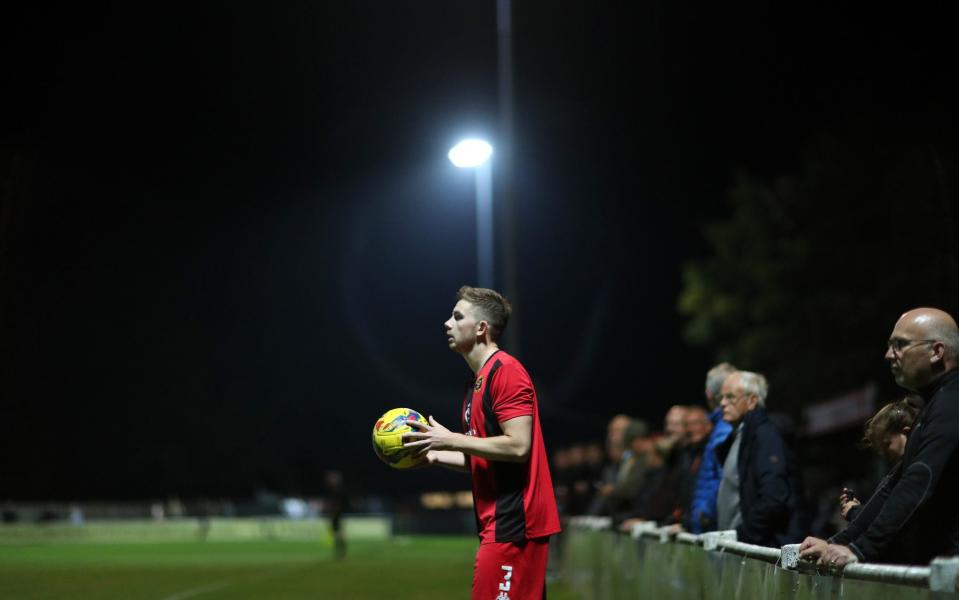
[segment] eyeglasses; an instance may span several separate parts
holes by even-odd
[[[719,394],[719,400],[726,400],[731,402],[736,401],[745,397],[745,394],[735,394],[730,392],[730,393]]]
[[[890,338],[887,343],[887,349],[893,351],[895,354],[900,355],[915,345],[927,343],[934,343],[940,340],[925,339],[919,340],[909,340],[901,338]]]

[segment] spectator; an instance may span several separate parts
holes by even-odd
[[[918,414],[921,398],[910,395],[898,401],[886,404],[871,418],[866,422],[861,446],[870,448],[893,464],[901,460],[907,439]],[[847,521],[853,521],[861,507],[861,503],[852,490],[844,488],[840,497],[840,514]]]
[[[584,514],[590,505],[602,478],[604,452],[602,444],[598,442],[593,442],[586,445],[583,450],[583,462],[582,473],[573,484],[573,492],[576,499],[577,514]]]
[[[686,433],[685,423],[687,407],[678,405],[674,405],[667,412],[664,421],[664,425],[665,439],[673,443],[680,443],[684,440]]]
[[[662,456],[663,467],[661,477],[652,486],[653,494],[645,513],[638,515],[642,518],[664,524],[673,523],[677,507],[681,501],[681,486],[688,470],[686,449],[687,441],[686,423],[687,407],[678,405],[670,408],[664,419],[665,436],[656,444],[655,449]]]
[[[611,515],[614,509],[612,504],[616,504],[617,500],[609,500],[614,493],[622,497],[622,491],[617,489],[618,484],[623,481],[626,473],[632,468],[629,459],[632,455],[626,435],[631,424],[634,428],[631,435],[645,435],[640,431],[646,428],[645,422],[632,419],[626,415],[620,414],[612,418],[608,425],[606,446],[609,462],[605,467],[595,496],[588,512],[594,515]]]
[[[720,363],[707,372],[705,387],[705,394],[707,405],[710,410],[709,419],[712,425],[712,429],[707,440],[692,496],[691,506],[684,521],[687,528],[695,534],[715,529],[717,522],[717,512],[716,499],[722,475],[722,465],[716,457],[715,449],[727,439],[732,430],[731,425],[722,419],[723,411],[719,405],[721,388],[726,378],[737,370],[729,363]]]
[[[910,391],[918,392],[925,402],[906,443],[902,459],[850,525],[827,541],[811,537],[802,542],[801,551],[803,558],[817,559],[821,565],[839,569],[855,561],[925,564],[935,557],[959,554],[959,459],[959,330],[953,317],[937,308],[919,308],[904,313],[894,326],[885,355],[897,384]]]
[[[723,461],[723,474],[717,499],[719,529],[736,529],[738,541],[777,547],[801,540],[800,501],[790,482],[796,478],[796,470],[779,430],[768,420],[764,406],[768,391],[768,384],[762,375],[745,371],[738,371],[728,376],[721,388],[721,402],[724,420],[733,426],[734,432],[717,450],[717,457]]]
[[[558,509],[561,515],[564,516],[570,513],[571,493],[573,474],[570,461],[570,450],[564,447],[554,451],[551,463],[551,472],[553,479],[553,486]]]
[[[615,522],[621,520],[623,514],[629,512],[634,500],[647,482],[647,455],[643,452],[640,442],[648,432],[648,428],[645,422],[634,418],[630,423],[625,432],[624,439],[627,449],[624,453],[616,481],[606,494],[608,514],[614,517]]]
[[[641,463],[643,467],[642,478],[637,480],[637,484],[628,500],[620,506],[621,511],[614,515],[614,522],[621,530],[626,531],[635,523],[649,520],[660,489],[660,484],[666,473],[663,455],[660,450],[662,439],[662,434],[654,433],[648,436],[643,436],[633,439],[632,444],[634,455]]]
[[[682,460],[683,474],[679,486],[679,503],[674,507],[672,520],[677,523],[686,523],[693,499],[693,494],[701,467],[706,447],[712,428],[712,424],[705,409],[699,406],[687,407],[685,423],[686,434]]]
[[[651,443],[649,456],[659,460],[647,461],[649,468],[646,485],[648,493],[641,493],[634,504],[633,511],[619,528],[626,532],[637,522],[654,521],[662,525],[673,524],[675,532],[683,529],[680,525],[689,509],[693,487],[696,481],[711,426],[706,411],[700,406],[683,407],[684,419],[682,433],[675,444],[670,447],[671,453],[663,456]]]

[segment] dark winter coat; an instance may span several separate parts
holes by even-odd
[[[742,522],[737,529],[737,540],[743,542],[774,547],[801,542],[804,534],[802,518],[801,480],[793,451],[785,444],[782,434],[769,419],[764,409],[758,407],[745,415],[742,430],[737,434],[742,436],[738,459],[740,508]],[[731,435],[715,450],[721,464],[725,462],[735,437]]]

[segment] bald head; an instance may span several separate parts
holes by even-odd
[[[940,309],[930,308],[918,308],[906,312],[898,320],[890,337],[886,355],[897,383],[904,388],[917,391],[933,382],[944,373],[959,367],[959,330],[953,317]]]
[[[916,308],[905,313],[900,317],[899,322],[915,331],[926,339],[940,342],[944,345],[945,355],[951,361],[953,369],[959,356],[959,328],[951,315],[939,309],[933,308]]]
[[[687,408],[685,406],[675,405],[669,409],[665,417],[664,424],[665,435],[671,439],[678,440],[685,437],[685,420]]]

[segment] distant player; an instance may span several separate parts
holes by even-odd
[[[464,286],[458,292],[452,315],[444,324],[449,347],[463,356],[475,375],[463,403],[462,433],[453,433],[430,417],[430,425],[407,421],[417,432],[406,434],[407,445],[426,455],[428,463],[471,473],[474,503],[480,541],[475,561],[472,594],[472,600],[540,600],[544,598],[549,536],[560,532],[560,523],[540,426],[536,393],[528,373],[518,360],[498,348],[497,341],[507,324],[511,311],[510,303],[497,292],[489,289]]]

